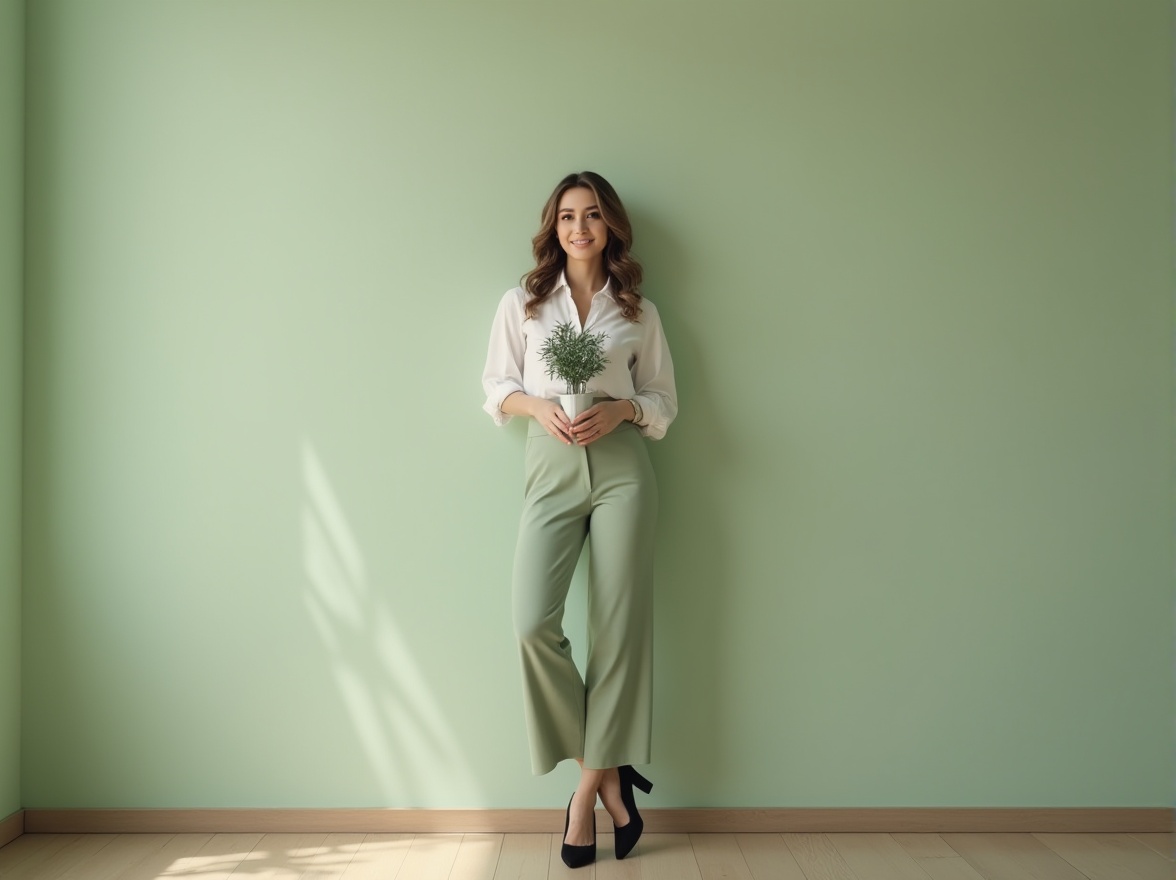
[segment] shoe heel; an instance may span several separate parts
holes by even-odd
[[[647,794],[651,793],[653,785],[649,780],[644,777],[630,765],[624,765],[627,771],[627,775],[631,783],[642,791]]]

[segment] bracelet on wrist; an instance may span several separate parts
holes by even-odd
[[[632,406],[634,413],[632,420],[633,424],[639,424],[642,419],[642,411],[639,405],[635,399],[628,399],[628,401]]]

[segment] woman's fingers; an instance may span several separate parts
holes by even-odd
[[[571,420],[560,410],[556,422],[557,429],[561,437],[565,442],[570,443],[575,442],[575,437]]]
[[[546,417],[541,420],[545,430],[554,437],[566,443],[571,443],[571,422],[560,406],[553,401],[549,401],[549,406]]]
[[[572,428],[578,443],[585,444],[592,442],[607,433],[603,419],[600,415],[598,410],[596,414],[590,416],[591,410],[589,410],[574,422]]]
[[[609,433],[623,420],[615,410],[607,408],[603,403],[598,403],[581,413],[573,420],[567,420],[566,430],[576,444],[585,445]]]

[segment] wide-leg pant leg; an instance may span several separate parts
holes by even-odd
[[[651,750],[653,663],[653,553],[658,504],[656,480],[643,439],[630,423],[624,423],[611,434],[585,447],[594,497],[589,529],[588,631],[586,685],[585,765],[592,768],[649,763]]]
[[[539,775],[549,772],[562,760],[584,755],[585,685],[573,661],[571,644],[561,627],[566,599],[587,531],[591,492],[584,447],[566,446],[533,423],[528,437],[525,463],[526,489],[515,554],[512,589],[513,615],[523,674],[524,704],[533,773]]]

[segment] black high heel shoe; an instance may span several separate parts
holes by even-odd
[[[596,851],[595,810],[593,816],[593,842],[588,845],[573,846],[563,841],[561,848],[561,857],[567,867],[576,868],[585,866],[595,861]],[[567,834],[570,822],[570,809],[574,793],[569,803],[565,818],[564,840],[566,841]]]
[[[614,826],[615,855],[618,860],[623,859],[635,846],[643,830],[643,821],[636,807],[632,787],[637,787],[647,794],[652,791],[652,783],[646,779],[630,765],[622,765],[617,769],[620,779],[622,800],[629,815],[629,822],[621,827]]]

